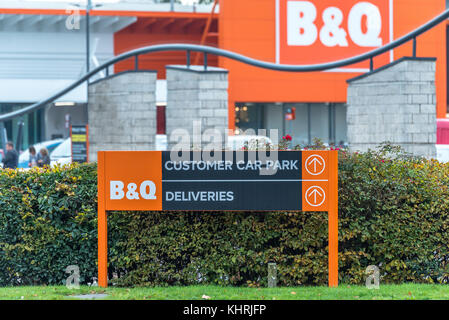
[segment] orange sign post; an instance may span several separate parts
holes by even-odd
[[[329,287],[338,287],[338,151],[302,151],[303,169],[302,168],[303,189],[302,193],[303,201],[303,211],[328,211],[328,217],[328,281]]]
[[[338,287],[338,151],[292,151],[272,152],[268,158],[265,152],[224,151],[221,158],[203,160],[202,152],[190,152],[188,159],[172,160],[170,152],[152,151],[100,151],[98,155],[98,279],[100,287],[107,287],[107,211],[158,211],[167,210],[202,211],[208,210],[233,211],[243,210],[254,211],[297,211],[328,212],[329,251],[329,287]]]

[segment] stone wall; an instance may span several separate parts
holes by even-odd
[[[157,75],[156,71],[140,71],[138,72],[123,72],[90,84],[89,89],[88,117],[89,127],[89,161],[97,161],[97,151],[116,150],[155,150],[156,122],[156,106],[155,95]]]
[[[388,141],[394,144],[402,146],[406,151],[413,154],[430,158],[436,156],[436,105],[435,82],[435,58],[403,58],[387,66],[348,81],[347,100],[347,111],[348,141],[351,150],[365,151],[369,148],[373,149],[382,142]]]
[[[188,68],[185,66],[167,66],[167,93],[166,122],[166,130],[168,137],[169,148],[176,143],[170,139],[172,131],[179,129],[183,129],[187,130],[193,139],[193,124],[195,120],[201,124],[201,133],[208,129],[217,129],[222,134],[227,134],[228,124],[228,71],[220,68],[209,67],[205,71],[203,66],[191,66]]]

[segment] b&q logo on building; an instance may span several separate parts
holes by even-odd
[[[284,64],[311,64],[334,61],[360,54],[381,46],[391,41],[393,35],[391,26],[392,0],[369,0],[365,1],[355,0],[344,0],[339,1],[331,0],[311,0],[307,1],[293,0],[276,0],[277,14],[277,46],[276,50],[277,62]]]

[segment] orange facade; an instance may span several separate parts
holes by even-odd
[[[117,55],[135,49],[151,45],[171,43],[189,43],[196,44],[200,43],[207,21],[209,14],[190,13],[175,17],[175,13],[168,12],[148,17],[138,17],[137,22],[114,34],[114,53]],[[186,56],[185,52],[164,52],[162,53],[155,53],[139,57],[139,69],[146,69],[157,70],[159,79],[165,79],[165,69],[166,65],[179,64],[186,65]],[[204,45],[217,46],[217,19],[215,18],[210,26],[209,35],[206,39]],[[133,59],[116,64],[115,71],[117,72],[134,69],[134,59]],[[209,56],[208,61],[209,65],[213,66],[217,66],[219,59],[215,56]],[[203,63],[203,56],[199,55],[198,63]],[[193,53],[192,55],[192,64],[197,58]]]
[[[363,41],[357,40],[357,30],[350,33],[347,28],[351,8],[363,1],[357,0],[347,0],[338,2],[325,0],[293,1],[288,2],[310,2],[316,9],[316,18],[314,23],[317,30],[314,43],[303,41],[302,45],[288,48],[287,37],[282,34],[285,30],[285,16],[283,21],[281,15],[286,8],[286,0],[222,0],[220,4],[219,33],[219,47],[262,60],[276,62],[278,56],[281,63],[302,64],[329,62],[356,54],[372,50],[375,46],[360,47],[354,40],[363,45]],[[225,59],[219,58],[219,66],[229,70],[229,127],[234,128],[234,102],[346,102],[347,80],[362,73],[341,71],[335,72],[289,73],[264,70]],[[389,42],[391,32],[394,39],[406,34],[446,10],[445,0],[371,0],[367,1],[378,5],[382,23],[382,28],[379,33],[383,45]],[[417,55],[423,57],[437,57],[436,83],[437,87],[437,113],[439,118],[446,117],[446,25],[442,24],[418,38]],[[320,33],[324,23],[322,18],[325,10],[331,6],[339,8],[342,14],[342,21],[341,25],[346,33],[347,47],[340,49],[336,48],[346,43],[337,44],[333,47],[327,47],[321,43]],[[412,43],[404,45],[393,52],[393,59],[412,55]],[[389,61],[391,57],[385,55],[374,60],[374,68],[379,67]],[[311,22],[296,22],[301,34],[307,33]],[[371,23],[362,17],[361,24],[362,34],[367,32],[366,25]],[[304,13],[299,12],[299,20],[306,19]],[[366,64],[351,67],[367,68]],[[277,45],[277,38],[279,34],[281,43]]]

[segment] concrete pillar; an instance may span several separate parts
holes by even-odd
[[[89,89],[88,117],[89,123],[89,161],[97,161],[97,151],[114,150],[155,150],[156,120],[156,102],[155,95],[157,75],[156,71],[140,71],[136,72],[123,72],[90,84]]]
[[[217,129],[222,135],[222,140],[227,133],[228,125],[228,71],[224,69],[213,67],[208,67],[206,71],[203,66],[173,66],[167,66],[167,96],[166,119],[166,128],[169,148],[176,144],[171,138],[171,133],[177,129],[184,129],[188,131],[192,140],[193,132],[193,122],[198,120],[201,125],[201,133],[209,129]]]
[[[391,64],[367,74],[348,80],[347,101],[347,112],[348,142],[351,150],[365,151],[369,148],[373,149],[381,143],[387,141],[404,148],[406,152],[419,156],[430,158],[436,157],[436,100],[435,77],[435,58],[402,58]]]

